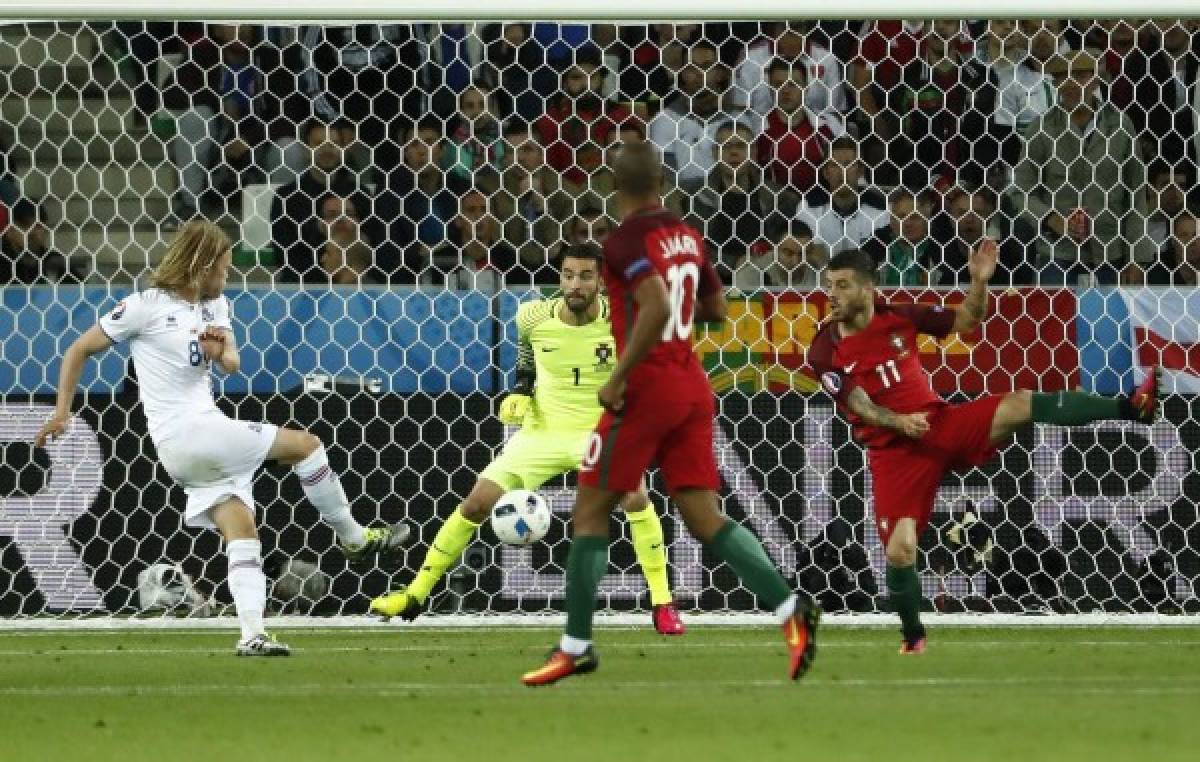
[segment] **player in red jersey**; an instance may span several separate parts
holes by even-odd
[[[921,653],[927,638],[919,617],[921,589],[915,566],[918,538],[930,518],[939,484],[945,473],[985,464],[1021,428],[1033,422],[1075,427],[1101,420],[1124,419],[1151,425],[1156,417],[1160,397],[1157,367],[1129,397],[1109,398],[1078,392],[1038,393],[1026,390],[988,396],[960,405],[948,405],[932,389],[929,376],[920,363],[917,342],[918,333],[939,337],[973,332],[988,314],[988,283],[996,269],[997,243],[985,239],[969,259],[971,285],[964,301],[954,309],[918,304],[887,304],[876,300],[876,265],[868,254],[853,249],[833,256],[826,270],[830,315],[810,346],[809,361],[824,388],[853,423],[856,438],[866,447],[874,494],[874,517],[887,557],[887,583],[892,604],[902,620],[902,653]]]
[[[637,488],[646,469],[656,461],[688,530],[730,566],[763,604],[776,612],[790,650],[790,675],[794,680],[806,672],[814,657],[818,609],[797,598],[752,534],[720,513],[716,492],[720,485],[713,449],[713,421],[716,413],[712,390],[690,343],[694,320],[724,320],[727,308],[720,281],[705,255],[703,237],[661,206],[662,163],[651,143],[625,145],[618,153],[613,170],[622,223],[605,241],[604,278],[612,309],[612,325],[619,361],[598,396],[605,411],[590,440],[580,469],[578,494],[573,511],[573,539],[566,572],[567,626],[559,645],[543,666],[525,674],[521,681],[530,686],[550,684],[570,675],[594,671],[598,664],[591,641],[596,589],[607,567],[609,515],[623,494]]]

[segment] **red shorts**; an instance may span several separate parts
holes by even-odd
[[[924,529],[932,514],[938,488],[945,473],[985,464],[998,450],[990,441],[991,426],[997,409],[1005,395],[991,395],[965,404],[941,407],[931,412],[929,419],[930,429],[921,440],[900,439],[887,446],[868,450],[868,458],[873,484],[875,521],[882,542],[887,545],[896,522],[904,517],[916,520],[918,536]]]
[[[713,427],[716,412],[713,396],[706,386],[701,395],[682,395],[670,383],[627,390],[624,409],[616,415],[606,411],[602,416],[587,445],[579,474],[578,484],[620,492],[632,492],[640,487],[646,470],[655,462],[661,468],[669,493],[686,488],[717,490],[720,484],[714,453]]]

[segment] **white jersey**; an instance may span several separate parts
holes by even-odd
[[[209,362],[204,360],[198,337],[208,325],[231,329],[229,304],[224,296],[196,303],[184,301],[164,290],[150,289],[131,294],[98,321],[101,329],[115,342],[129,342],[137,376],[141,399],[148,421],[149,432],[156,443],[160,442],[172,424],[197,414],[218,411],[214,398]]]

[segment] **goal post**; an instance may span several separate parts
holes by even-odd
[[[1003,243],[986,326],[962,339],[924,340],[917,347],[937,392],[954,402],[1021,389],[1119,394],[1160,363],[1170,392],[1159,424],[1025,429],[991,463],[944,480],[918,559],[926,605],[950,623],[1200,624],[1200,230],[1200,65],[1200,5],[1166,0],[1136,7],[1137,21],[1129,2],[1065,0],[1040,24],[1045,3],[801,2],[514,3],[230,2],[164,11],[161,2],[0,1],[0,154],[0,452],[0,627],[223,626],[229,601],[219,537],[182,525],[183,496],[156,458],[126,349],[113,349],[85,370],[67,436],[43,449],[31,443],[50,410],[65,347],[128,294],[140,288],[179,224],[196,215],[217,222],[235,243],[228,295],[243,368],[215,385],[227,415],[305,428],[322,437],[361,522],[410,521],[416,541],[394,570],[351,569],[289,470],[268,465],[254,483],[274,610],[290,625],[355,626],[371,598],[412,577],[434,534],[512,432],[493,415],[515,374],[517,307],[552,292],[564,244],[597,239],[617,221],[606,155],[623,140],[657,142],[669,167],[666,204],[702,232],[728,289],[729,321],[696,327],[696,349],[719,401],[715,440],[723,510],[755,533],[788,580],[852,623],[890,622],[867,456],[813,373],[806,351],[829,311],[819,275],[830,253],[860,246],[880,260],[885,298],[954,306],[966,287],[965,251],[986,234]],[[486,525],[432,596],[432,625],[542,623],[562,609],[573,477],[542,487],[558,519],[545,541],[529,549],[499,545]],[[682,527],[653,471],[650,490],[666,531],[672,589],[685,614],[718,624],[758,623],[755,598]],[[609,624],[644,620],[648,597],[625,522],[614,518],[609,572],[599,591]],[[1073,77],[1088,75],[1095,119],[1074,128],[1055,120]]]

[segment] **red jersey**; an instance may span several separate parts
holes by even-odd
[[[794,127],[789,127],[785,117],[779,109],[775,109],[768,116],[763,134],[759,138],[757,149],[760,164],[766,167],[772,179],[779,184],[788,184],[801,193],[806,193],[816,185],[818,167],[823,163],[828,147],[833,139],[832,129],[818,119],[817,124],[806,118]]]
[[[534,125],[541,143],[546,146],[546,162],[568,180],[580,184],[586,184],[591,173],[600,167],[603,161],[601,146],[605,145],[610,134],[619,128],[620,124],[630,117],[630,112],[622,106],[602,104],[599,112],[576,112],[567,101],[551,106],[545,114],[537,119]]]
[[[612,310],[612,329],[619,357],[623,354],[639,311],[633,293],[644,278],[657,274],[663,278],[668,292],[670,314],[660,340],[631,374],[630,384],[657,373],[683,371],[696,374],[708,389],[707,380],[693,350],[692,331],[697,297],[717,292],[722,288],[718,275],[706,256],[703,237],[662,206],[640,211],[626,218],[605,240],[603,275]]]
[[[951,332],[955,318],[955,312],[938,306],[920,304],[892,305],[876,303],[874,316],[862,332],[842,337],[838,323],[827,324],[818,332],[809,350],[810,364],[822,384],[854,426],[856,438],[868,447],[884,447],[902,435],[890,430],[866,425],[846,408],[846,399],[852,389],[860,386],[875,404],[898,413],[910,413],[934,409],[946,404],[932,389],[929,375],[920,362],[917,343],[918,333],[943,338]]]

